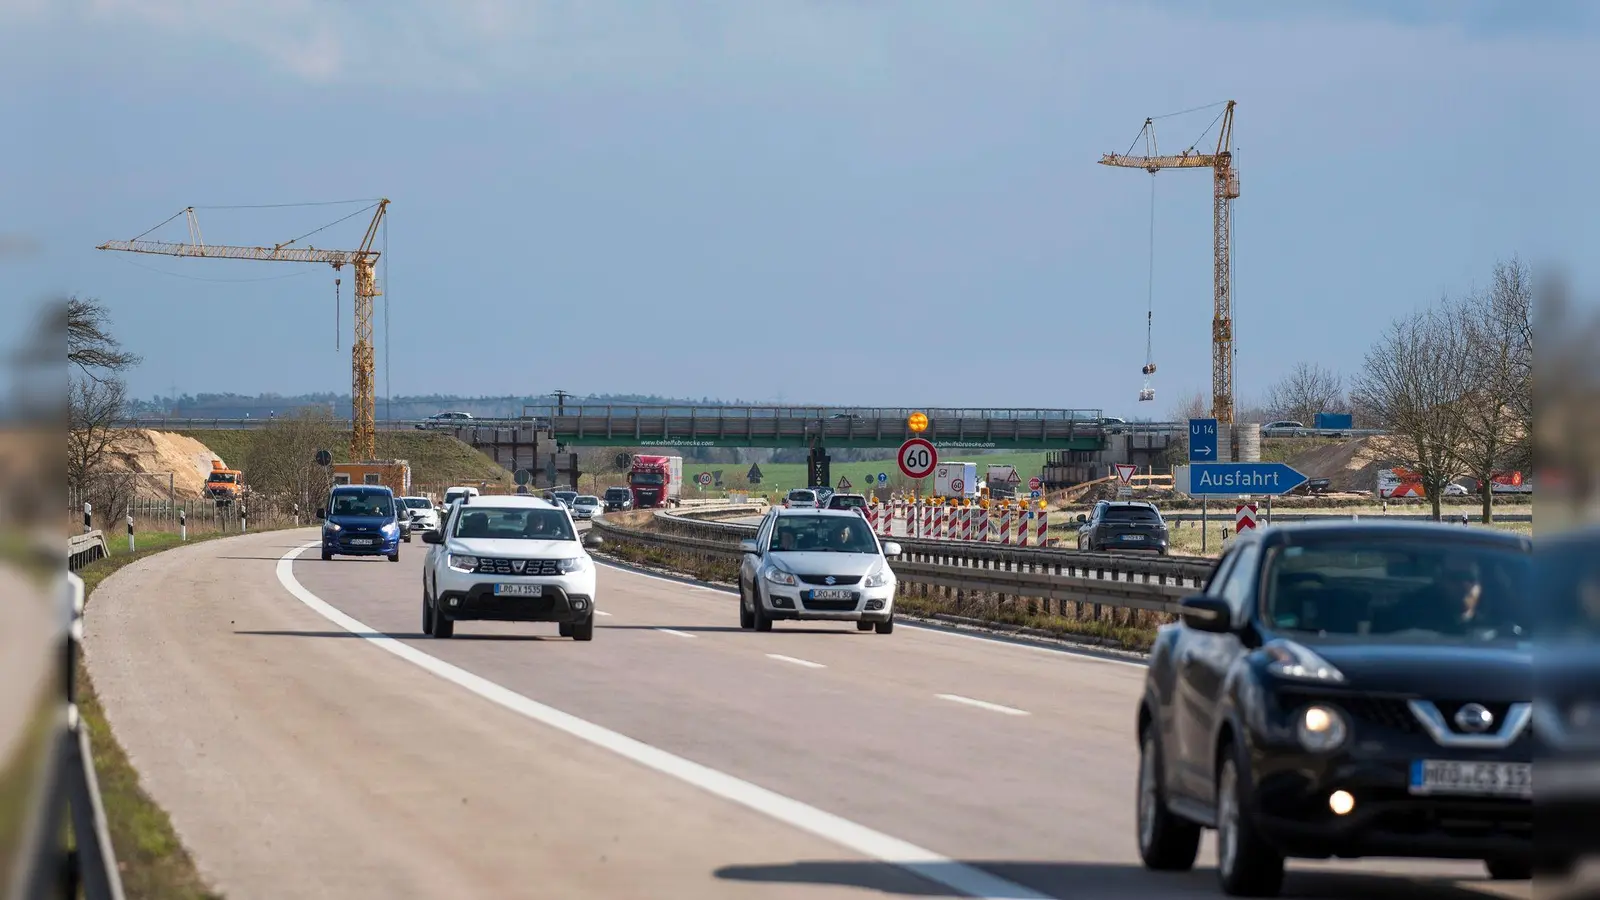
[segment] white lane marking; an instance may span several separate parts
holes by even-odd
[[[861,855],[905,869],[928,880],[981,900],[1048,900],[1052,898],[970,866],[645,743],[538,702],[473,673],[443,661],[404,642],[381,634],[326,602],[300,584],[293,573],[293,561],[305,551],[321,546],[316,541],[287,552],[276,565],[277,579],[292,596],[333,623],[380,648],[508,710],[561,731],[644,766]]]
[[[656,627],[655,630],[665,633],[687,638],[696,638],[697,636],[691,633],[664,627]]]
[[[770,653],[765,655],[773,659],[783,661],[810,668],[825,668],[826,665],[806,660],[778,654],[772,654]]]
[[[1133,660],[1123,660],[1097,654],[1092,650],[1085,650],[1072,647],[1056,647],[1033,644],[1011,639],[1004,635],[968,634],[953,630],[950,626],[914,623],[897,619],[898,627],[909,628],[923,633],[984,642],[990,645],[1040,653],[1045,653],[1080,661],[1087,661],[1134,667],[1143,669],[1148,667],[1145,662]],[[735,597],[737,592],[733,587],[718,588],[688,583],[677,579],[637,570],[603,560],[596,560],[597,563],[620,573],[662,581],[691,589],[718,593]]]
[[[1018,716],[1024,716],[1031,715],[1028,711],[952,694],[937,694],[937,698],[973,706],[1004,714]]]
[[[599,610],[595,610],[595,614],[599,616],[607,617],[611,617],[612,615],[611,613]]]

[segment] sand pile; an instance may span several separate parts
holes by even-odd
[[[1289,465],[1313,479],[1329,478],[1331,491],[1376,491],[1377,471],[1395,465],[1385,437],[1369,437],[1322,446],[1299,455],[1289,461]]]
[[[113,465],[124,470],[150,474],[141,486],[141,491],[165,495],[167,485],[166,473],[173,473],[173,489],[177,498],[198,498],[203,496],[206,478],[212,470],[212,460],[221,458],[201,442],[178,434],[148,430],[130,430],[125,436]]]

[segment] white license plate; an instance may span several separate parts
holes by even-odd
[[[495,584],[494,593],[498,596],[522,596],[537,597],[542,596],[543,585],[535,584]]]
[[[847,600],[852,599],[853,592],[845,589],[818,589],[811,592],[812,599],[819,600]]]
[[[348,541],[353,546],[370,546],[376,543],[375,539],[369,538],[353,538]]]
[[[1125,541],[1143,541],[1147,538],[1143,535],[1133,534],[1126,534],[1121,536],[1121,539]]]
[[[1412,765],[1409,790],[1412,794],[1427,795],[1443,794],[1462,795],[1532,797],[1532,764],[1511,762],[1467,762],[1443,760],[1417,760]]]

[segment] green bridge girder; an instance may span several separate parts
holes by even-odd
[[[570,446],[717,447],[756,448],[895,448],[909,438],[921,436],[941,450],[1103,450],[1106,443],[1101,410],[717,406],[568,405],[525,407],[523,419],[532,419],[556,440]],[[929,418],[928,427],[919,435],[909,428],[907,417],[919,410]]]

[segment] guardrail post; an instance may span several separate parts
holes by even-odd
[[[130,553],[135,552],[135,539],[134,518],[131,508],[126,517],[126,523],[128,542],[128,548]]]
[[[180,542],[187,542],[186,508],[180,508],[178,512],[180,535]]]
[[[92,531],[92,503],[86,502],[82,506],[83,522],[83,531],[86,535]]]
[[[240,520],[240,532],[244,533],[248,531],[247,509],[241,501],[239,506]]]

